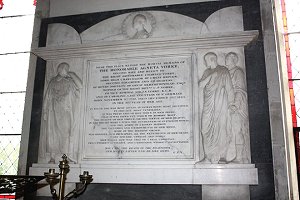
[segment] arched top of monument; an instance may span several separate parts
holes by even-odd
[[[234,6],[230,7],[227,7],[219,10],[215,12],[208,17],[204,23],[206,25],[207,29],[202,31],[201,34],[207,34],[206,30],[210,33],[219,33],[240,31],[244,31],[242,7],[240,6]]]
[[[81,44],[81,40],[80,36],[76,30],[72,27],[66,24],[59,23],[55,23],[53,24],[49,24],[48,28],[47,39],[47,46],[59,46],[75,44]]]
[[[109,18],[94,25],[83,32],[79,35],[74,28],[70,27],[69,25],[56,23],[57,24],[50,24],[48,28],[47,46],[60,46],[74,44],[86,44],[95,42],[128,40],[154,38],[175,37],[205,37],[206,34],[217,33],[221,33],[243,31],[243,22],[242,9],[239,5],[218,10],[208,17],[204,23],[191,17],[175,13],[162,11],[141,11],[128,13]]]
[[[81,32],[82,43],[88,43],[92,41],[107,41],[120,40],[137,39],[156,38],[161,37],[184,36],[193,36],[200,35],[201,31],[205,27],[203,23],[197,20],[183,15],[170,12],[160,11],[143,11],[137,12],[128,13],[116,16],[103,21],[93,26],[82,33]]]

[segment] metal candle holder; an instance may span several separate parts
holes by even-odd
[[[67,200],[78,197],[80,195],[84,192],[87,187],[88,184],[92,182],[92,176],[91,174],[90,176],[88,171],[84,171],[82,175],[79,175],[80,181],[80,183],[76,184],[76,188],[65,196],[64,195],[66,176],[70,169],[67,158],[68,157],[64,154],[62,157],[63,160],[59,162],[60,173],[55,173],[55,169],[49,169],[49,172],[45,172],[44,174],[46,178],[46,180],[49,184],[51,193],[54,200]],[[58,183],[59,181],[59,191],[58,196],[56,190],[55,188],[54,190],[54,185]],[[61,178],[57,179],[59,175],[60,177]]]

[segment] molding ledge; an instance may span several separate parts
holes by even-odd
[[[149,167],[149,165],[132,165],[125,167],[123,166],[101,165],[71,164],[70,165],[70,172],[68,175],[68,182],[78,182],[77,174],[82,174],[83,171],[89,171],[93,176],[93,183],[119,183],[152,184],[186,184],[209,185],[237,184],[244,185],[258,185],[258,172],[254,164],[238,164],[218,165],[206,164],[190,166],[184,165],[174,165],[170,166],[166,165],[157,166],[153,168],[153,166]],[[57,165],[49,164],[34,164],[30,169],[30,175],[40,175],[47,171],[50,168],[55,168],[57,172],[59,169]]]
[[[32,49],[32,53],[37,56],[45,60],[51,60],[71,58],[81,58],[89,56],[98,55],[105,55],[125,53],[137,52],[141,53],[158,51],[175,50],[181,49],[179,50],[193,51],[196,49],[226,48],[231,47],[240,47],[244,46],[248,44],[257,37],[260,31],[254,30],[252,31],[234,32],[223,35],[217,34],[212,34],[200,37],[186,38],[180,37],[164,38],[142,39],[121,41],[103,42],[94,43],[90,44],[70,45],[61,46],[53,47],[41,47],[36,49]]]

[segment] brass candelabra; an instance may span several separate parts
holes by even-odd
[[[78,197],[80,195],[86,190],[88,184],[92,182],[92,176],[91,174],[90,176],[88,171],[84,171],[82,175],[79,175],[80,181],[81,182],[76,184],[76,188],[65,196],[64,195],[65,186],[67,173],[70,171],[69,163],[66,155],[63,155],[62,158],[63,160],[59,162],[60,173],[56,173],[54,169],[49,169],[49,172],[45,172],[44,174],[46,178],[46,180],[49,184],[51,193],[54,200],[67,200]],[[58,183],[59,181],[59,191],[58,195],[57,192],[55,188],[54,189],[54,185]],[[59,180],[58,176],[60,176]]]

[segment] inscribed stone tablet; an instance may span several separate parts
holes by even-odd
[[[115,60],[94,60],[88,62],[88,81],[86,99],[86,114],[84,150],[85,158],[118,159],[123,158],[128,159],[132,158],[151,159],[172,159],[193,158],[192,105],[192,80],[191,57],[183,56],[170,57]]]

